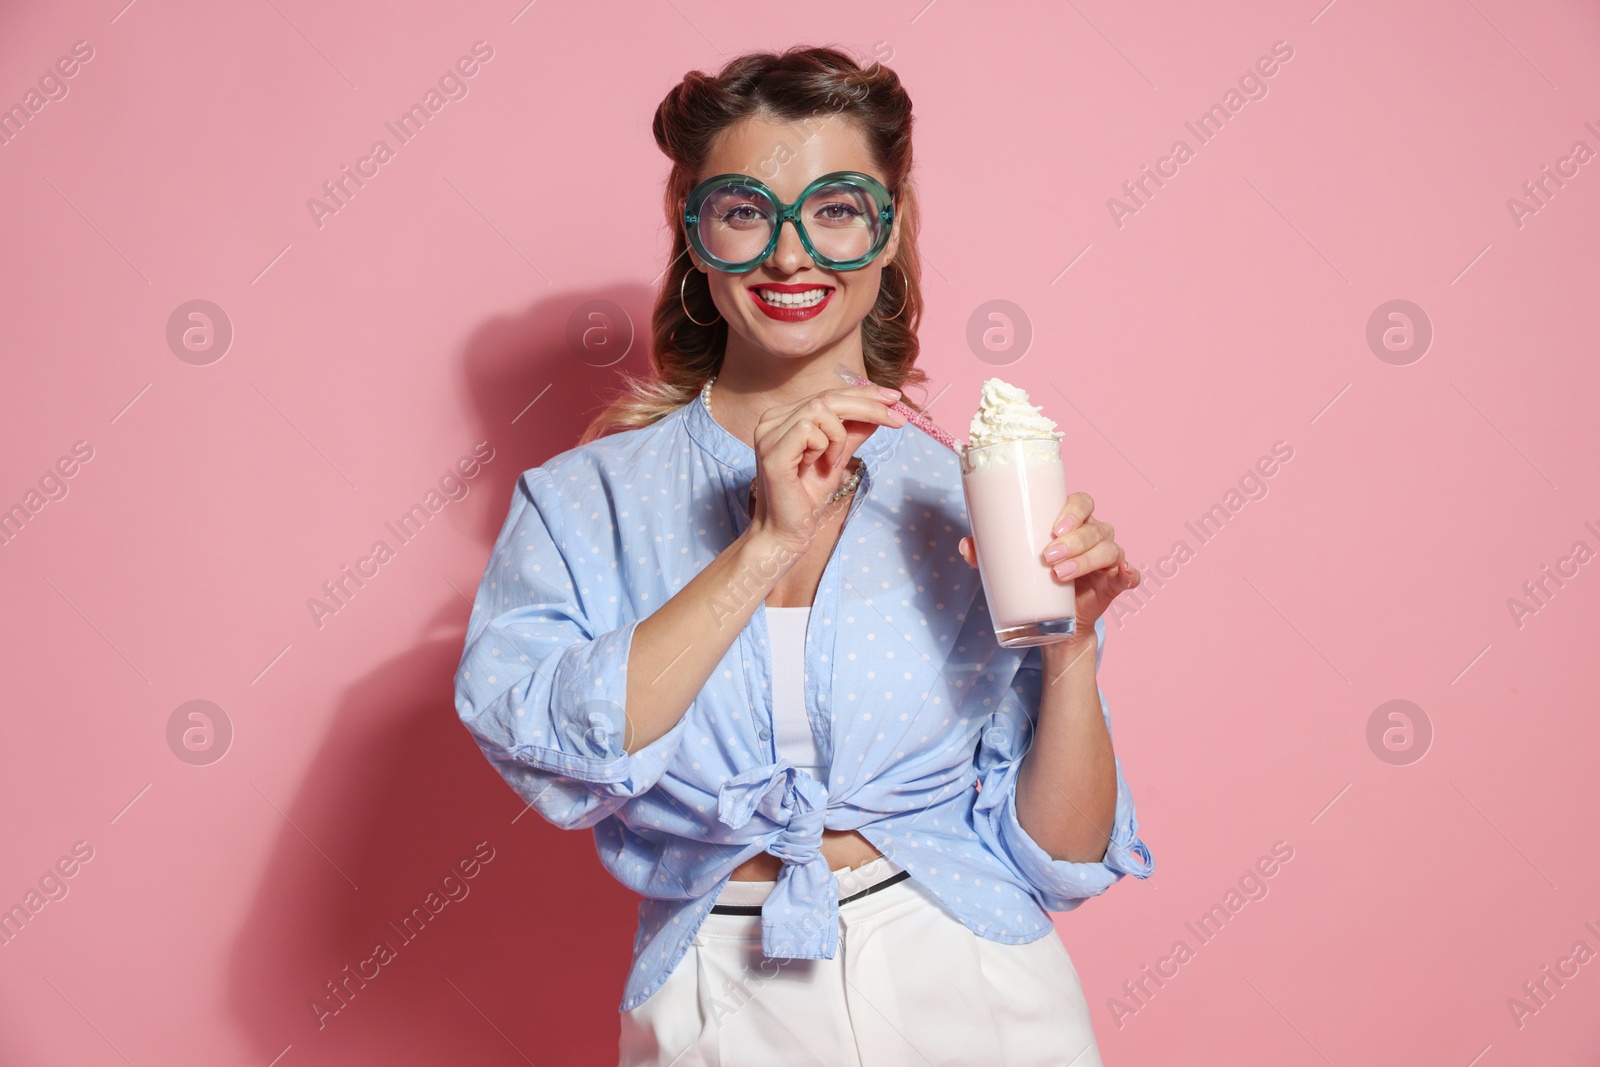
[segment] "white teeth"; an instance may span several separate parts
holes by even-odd
[[[757,293],[766,302],[775,306],[797,308],[812,307],[821,302],[827,294],[828,290],[824,288],[813,289],[802,293],[782,293],[758,287]]]

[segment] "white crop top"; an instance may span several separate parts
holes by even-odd
[[[811,609],[807,606],[791,607],[771,607],[766,607],[771,640],[773,679],[773,727],[777,754],[809,772],[820,781],[827,782],[827,769],[821,756],[806,710],[804,678],[805,637]]]

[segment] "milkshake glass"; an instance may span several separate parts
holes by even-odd
[[[996,641],[1005,649],[1063,641],[1077,632],[1077,589],[1074,581],[1058,579],[1043,558],[1045,546],[1053,539],[1051,528],[1067,502],[1067,479],[1061,460],[1061,432],[1017,387],[993,378],[984,384],[982,406],[972,421],[972,439],[961,455],[961,486],[967,498],[967,513]]]

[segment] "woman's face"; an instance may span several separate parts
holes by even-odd
[[[695,266],[707,275],[713,301],[733,333],[751,345],[779,356],[798,357],[820,353],[855,332],[878,298],[881,270],[894,259],[900,232],[897,223],[883,251],[867,266],[851,271],[833,271],[820,267],[809,257],[793,225],[784,224],[772,255],[754,270],[739,275],[710,268],[690,249]],[[784,202],[792,202],[813,179],[831,172],[854,169],[887,184],[886,176],[874,165],[864,134],[852,120],[836,114],[802,124],[751,117],[721,132],[696,182],[717,174],[740,173],[761,179]],[[802,318],[793,311],[769,315],[763,293],[776,291],[773,286],[786,290],[788,302],[810,300],[821,290],[826,299],[818,312]]]

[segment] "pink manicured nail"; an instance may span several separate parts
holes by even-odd
[[[1078,565],[1077,561],[1067,561],[1057,565],[1054,569],[1054,573],[1061,578],[1068,578],[1078,569]]]
[[[1067,553],[1066,547],[1062,544],[1058,542],[1052,544],[1044,551],[1043,556],[1044,561],[1048,563],[1053,563],[1066,557]]]
[[[900,390],[884,387],[880,387],[880,393],[886,400],[893,401],[898,399],[900,395]]]
[[[1061,536],[1071,529],[1073,524],[1070,516],[1061,518],[1052,530],[1053,536]]]

